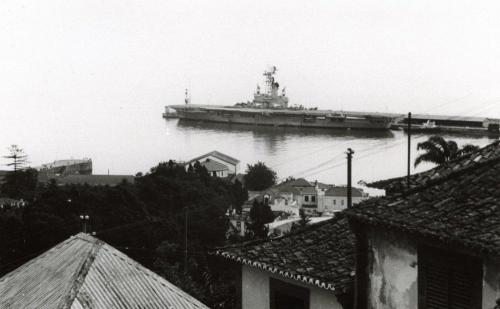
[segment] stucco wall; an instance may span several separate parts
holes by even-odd
[[[318,199],[318,211],[338,211],[347,208],[347,197],[335,196],[319,196]],[[352,200],[353,205],[357,204],[366,199],[366,197],[353,197]]]
[[[500,299],[500,261],[496,261],[485,259],[483,266],[483,279],[482,308],[485,309],[494,309],[497,299]]]
[[[413,309],[418,308],[418,294],[417,248],[412,242],[402,236],[391,233],[375,230],[368,232],[369,238],[369,288],[368,308],[401,309]]]
[[[243,265],[242,272],[242,309],[269,309],[270,302],[269,297],[269,278],[271,277],[300,286],[305,287],[310,289],[310,309],[342,309],[342,306],[338,302],[333,292],[322,289],[309,285],[302,284],[296,281],[287,279],[259,269],[245,265]]]

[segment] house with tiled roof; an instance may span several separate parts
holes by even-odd
[[[194,163],[199,162],[206,167],[209,171],[210,175],[221,177],[225,177],[234,175],[238,175],[240,161],[237,159],[225,154],[218,151],[212,151],[205,154],[194,158],[184,163],[186,170],[190,165],[194,165]]]
[[[354,273],[354,235],[351,231],[346,216],[340,215],[324,222],[315,224],[270,241],[257,241],[244,244],[221,248],[216,251],[217,255],[235,263],[240,268],[241,280],[238,289],[240,293],[240,304],[242,309],[276,309],[280,308],[315,309],[329,308],[338,309],[352,308]]]
[[[498,141],[473,153],[424,173],[412,177],[409,190],[399,181],[388,181],[392,193],[386,197],[372,198],[345,211],[356,236],[357,250],[356,272],[357,308],[423,309],[428,308],[465,308],[470,309],[493,308],[500,303],[500,145]]]
[[[287,204],[291,204],[292,202],[300,208],[304,208],[312,210],[317,208],[317,194],[316,190],[315,185],[302,178],[297,179],[286,181],[276,185],[263,192],[264,196],[265,194],[271,195],[273,194],[268,192],[274,192],[278,194],[288,200]]]
[[[410,183],[408,187],[408,181],[406,176],[399,177],[367,183],[367,186],[372,188],[383,189],[389,194],[395,193],[407,190],[408,188],[414,188],[426,183],[437,177],[441,177],[452,172],[457,169],[462,168],[489,160],[491,158],[499,155],[498,145],[498,141],[482,148],[470,155],[466,155],[445,163],[429,170],[420,173],[414,174],[410,176]]]
[[[298,208],[304,209],[308,215],[316,215],[341,211],[347,207],[347,187],[343,186],[338,186],[316,182],[312,183],[300,177],[299,179],[291,180],[275,185],[268,189],[260,192],[253,192],[249,197],[250,200],[257,198],[268,202],[273,211],[281,211],[290,212],[290,207],[294,207],[293,212],[298,214]],[[361,189],[352,187],[352,201],[354,205],[368,198],[368,194]]]
[[[152,272],[109,245],[91,236],[81,233],[66,240],[39,256],[0,278],[0,308],[10,309],[29,308],[107,309],[112,308],[151,308],[202,309],[209,308],[166,280]]]
[[[330,212],[336,212],[341,211],[347,208],[347,187],[343,186],[331,186],[324,190],[318,190],[318,204],[317,211],[321,213]],[[368,199],[368,194],[364,192],[359,188],[353,187],[351,191],[352,201],[353,205],[354,205],[364,200]]]

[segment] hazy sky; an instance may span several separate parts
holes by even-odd
[[[72,145],[67,141],[100,138],[120,138],[119,131],[126,126],[139,126],[143,123],[158,120],[165,104],[182,104],[185,88],[191,88],[193,104],[228,104],[250,100],[256,84],[262,81],[261,72],[269,65],[279,66],[278,82],[286,87],[291,103],[335,109],[401,112],[423,112],[500,117],[500,1],[349,0],[299,1],[217,1],[37,0],[1,0],[0,5],[0,149],[16,142],[31,150],[55,143],[67,148],[62,153],[70,153]],[[53,152],[43,159],[54,158]]]

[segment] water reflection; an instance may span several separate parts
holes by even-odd
[[[183,119],[178,121],[177,126],[181,128],[208,130],[218,132],[252,132],[254,137],[296,136],[304,137],[311,136],[318,136],[325,137],[325,136],[345,138],[357,138],[370,139],[393,138],[394,134],[389,130],[369,130],[359,129],[353,130],[339,129],[317,128],[280,127],[262,126],[243,124],[237,124],[221,123],[197,121]]]
[[[353,159],[353,183],[360,180],[371,181],[405,175],[407,165],[407,135],[402,131],[356,130],[284,127],[274,127],[181,120],[174,119],[164,122],[168,133],[164,141],[164,153],[170,158],[185,160],[212,150],[218,150],[239,159],[241,163],[241,172],[244,172],[246,165],[262,161],[275,170],[281,179],[289,176],[300,177],[331,183],[345,184],[346,174],[346,166],[345,151],[351,147],[355,152]],[[460,145],[468,143],[484,146],[492,141],[487,136],[453,136],[448,134],[443,136],[453,139]],[[429,136],[424,134],[414,134],[411,143],[412,160],[416,157],[418,143],[426,140]],[[418,172],[433,166],[420,165],[415,169],[412,164],[412,172]]]

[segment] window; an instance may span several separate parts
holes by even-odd
[[[315,196],[311,196],[311,202],[315,202],[316,198]]]
[[[213,176],[217,176],[217,174],[214,170],[212,173]]]
[[[270,277],[270,309],[309,309],[309,303],[310,293],[309,289],[301,287],[279,280]]]
[[[333,203],[333,205],[336,205],[336,200],[334,198]]]
[[[341,200],[341,204],[343,207],[344,203],[344,200]]]
[[[307,202],[309,201],[309,196],[307,195],[304,196],[304,201]]]
[[[482,305],[482,263],[481,259],[472,257],[462,254],[429,247],[420,247],[418,250],[418,273],[419,309],[435,308],[438,309],[480,309]]]

